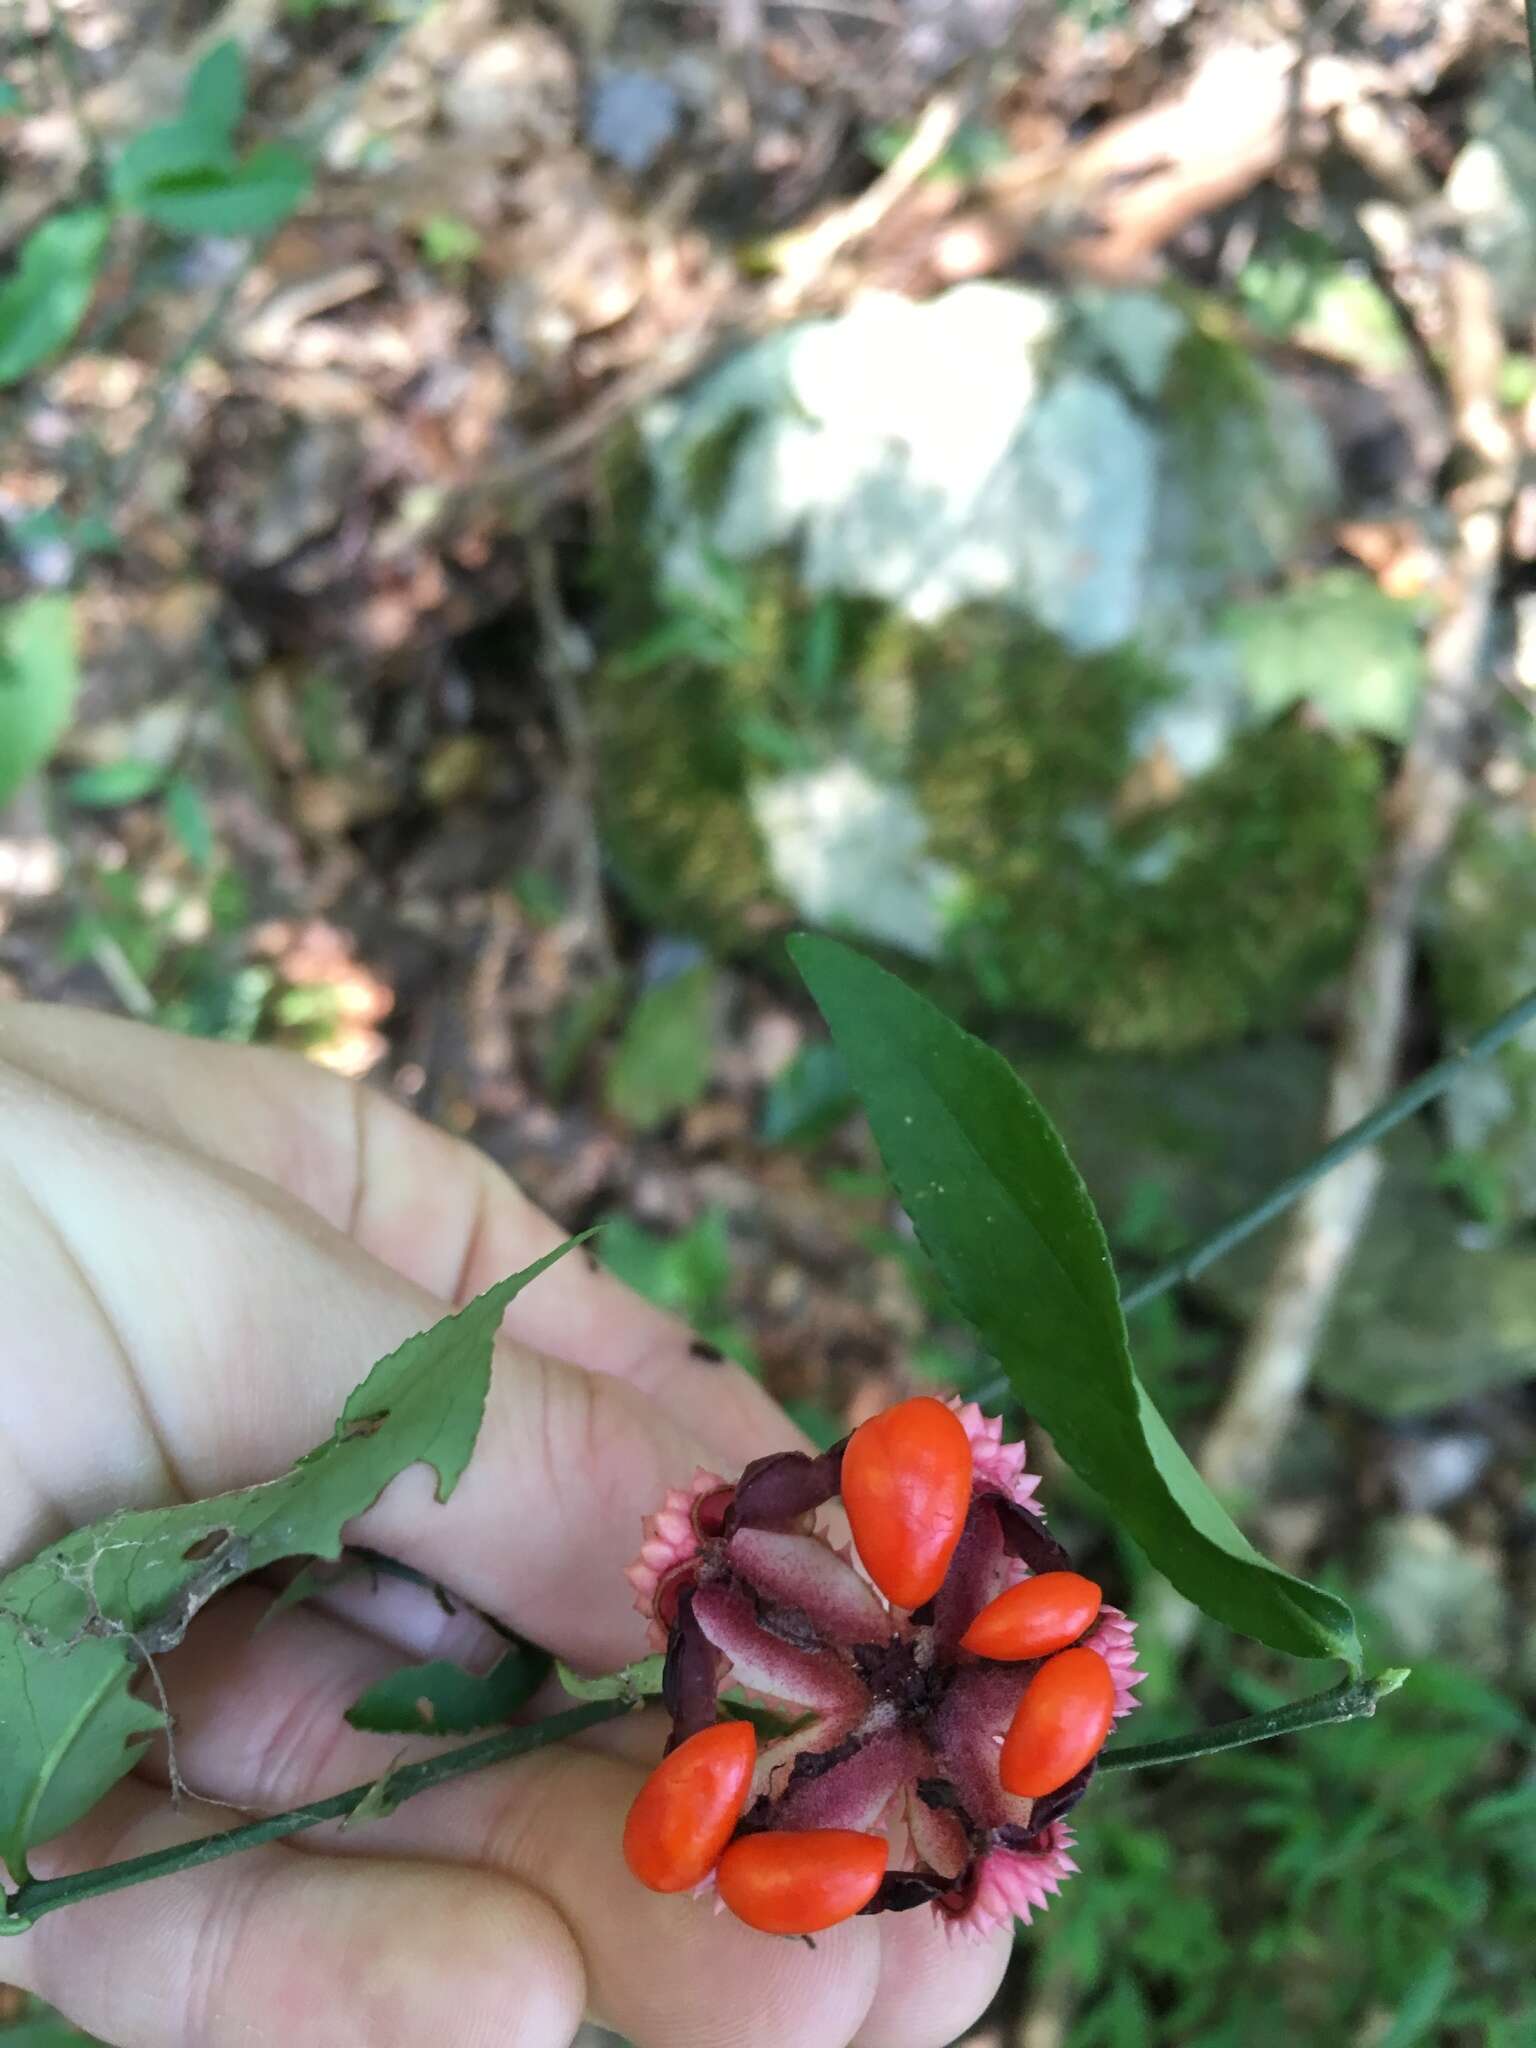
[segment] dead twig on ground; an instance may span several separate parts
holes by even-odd
[[[778,313],[799,310],[839,256],[875,231],[938,164],[978,104],[982,81],[979,75],[936,95],[923,110],[906,142],[882,173],[857,198],[832,210],[810,226],[778,238],[771,251],[779,272],[768,294],[768,304]]]
[[[1332,1138],[1362,1117],[1391,1087],[1400,1051],[1420,909],[1427,884],[1449,846],[1468,794],[1468,737],[1491,697],[1485,650],[1508,514],[1519,466],[1517,441],[1497,408],[1497,387],[1504,346],[1487,271],[1461,254],[1446,253],[1441,274],[1440,312],[1457,443],[1470,474],[1450,495],[1457,530],[1451,565],[1452,598],[1430,641],[1427,684],[1416,727],[1388,799],[1386,829],[1365,927],[1352,963],[1325,1111],[1325,1134]],[[1206,1477],[1220,1493],[1251,1495],[1261,1490],[1276,1453],[1292,1423],[1335,1295],[1368,1219],[1380,1172],[1379,1154],[1361,1151],[1314,1185],[1294,1208],[1271,1280],[1199,1460]]]
[[[590,643],[567,616],[561,599],[554,548],[548,541],[535,535],[527,543],[529,591],[539,635],[541,671],[560,732],[566,763],[566,796],[573,846],[573,921],[577,952],[585,952],[599,976],[616,972],[616,953],[606,908],[600,838],[595,815],[596,773],[590,727],[579,683],[592,658]]]

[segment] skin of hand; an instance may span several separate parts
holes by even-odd
[[[89,1013],[21,1004],[0,1007],[0,1569],[111,1510],[197,1498],[273,1476],[328,1432],[345,1396],[377,1358],[563,1236],[486,1156],[369,1091],[284,1054],[188,1041]],[[645,1892],[621,1863],[622,1819],[664,1736],[646,1713],[560,1748],[459,1780],[353,1831],[327,1829],[48,1916],[0,1948],[0,1970],[118,2048],[564,2048],[587,2016],[650,2048],[938,2048],[972,2024],[999,1985],[1010,1944],[954,1945],[926,1912],[851,1921],[808,1944],[758,1935],[703,1900]],[[403,1474],[349,1534],[414,1566],[584,1670],[612,1669],[646,1650],[623,1573],[644,1516],[700,1463],[731,1474],[752,1456],[800,1442],[784,1415],[743,1372],[693,1356],[687,1330],[574,1251],[514,1302],[501,1334],[475,1459],[445,1507],[424,1467]],[[356,1581],[251,1633],[271,1597],[241,1588],[212,1605],[162,1671],[176,1721],[176,1762],[192,1796],[173,1803],[163,1747],[76,1829],[35,1856],[39,1876],[132,1856],[327,1795],[383,1771],[403,1743],[348,1728],[342,1713],[370,1681],[415,1656],[489,1657],[484,1626],[395,1581],[372,1594]]]

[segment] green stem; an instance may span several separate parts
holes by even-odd
[[[1406,1668],[1393,1668],[1370,1678],[1345,1682],[1328,1691],[1279,1708],[1162,1741],[1139,1745],[1119,1745],[1104,1752],[1098,1764],[1101,1771],[1132,1769],[1175,1764],[1298,1731],[1372,1716],[1380,1699],[1397,1690],[1410,1674]]]
[[[1122,1295],[1122,1309],[1127,1316],[1201,1272],[1286,1210],[1317,1181],[1356,1152],[1379,1139],[1444,1091],[1462,1071],[1490,1057],[1529,1025],[1536,1025],[1536,990],[1516,1002],[1473,1039],[1425,1071],[1378,1108],[1347,1129],[1252,1206],[1211,1233]],[[999,1372],[969,1395],[984,1407],[1010,1393],[1011,1381]]]
[[[1491,1056],[1526,1027],[1536,1022],[1536,990],[1516,1002],[1474,1039],[1436,1063],[1377,1109],[1347,1129],[1257,1203],[1155,1273],[1122,1297],[1127,1314],[1200,1272],[1288,1208],[1319,1179],[1357,1151],[1375,1142],[1441,1093],[1465,1069]]]
[[[5,1898],[0,1934],[21,1933],[50,1911],[180,1872],[352,1815],[372,1797],[389,1812],[405,1800],[451,1780],[541,1748],[630,1711],[630,1700],[595,1701],[528,1725],[506,1730],[436,1757],[429,1758],[311,1804],[163,1850],[50,1880],[26,1878]]]

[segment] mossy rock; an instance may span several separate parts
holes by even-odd
[[[1172,1050],[1220,1041],[1284,1021],[1343,962],[1360,914],[1381,773],[1376,752],[1290,721],[1240,734],[1216,767],[1193,779],[1137,750],[1146,721],[1178,696],[1179,680],[1130,653],[1078,656],[1036,627],[990,610],[969,610],[930,630],[894,621],[871,606],[800,598],[784,569],[747,576],[731,666],[674,649],[637,676],[621,664],[600,669],[593,688],[604,834],[618,874],[644,913],[734,951],[805,916],[955,968],[984,1002],[1066,1022],[1099,1048]],[[784,816],[855,801],[890,849],[827,838],[797,850],[772,828]],[[837,648],[815,684],[805,680],[818,634]],[[819,860],[832,871],[818,895],[801,878]]]
[[[608,455],[610,529],[595,566],[608,650],[592,681],[603,831],[614,870],[644,914],[736,950],[799,921],[842,930],[945,972],[986,1002],[1067,1024],[1100,1048],[1177,1050],[1284,1023],[1341,967],[1360,914],[1381,779],[1379,751],[1352,735],[1256,708],[1226,615],[1236,598],[1257,599],[1333,501],[1334,478],[1318,424],[1206,309],[1165,295],[1037,292],[993,284],[963,287],[919,307],[878,293],[843,317],[777,333],[654,409]]]

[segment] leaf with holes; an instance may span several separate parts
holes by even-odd
[[[897,978],[854,951],[826,938],[800,936],[790,949],[842,1052],[898,1194],[952,1299],[1005,1369],[1019,1399],[1049,1430],[1056,1449],[1099,1495],[1156,1568],[1208,1615],[1275,1648],[1304,1657],[1341,1656],[1357,1674],[1362,1664],[1352,1614],[1342,1599],[1279,1570],[1249,1544],[1185,1455],[1135,1375],[1108,1244],[1090,1198],[1049,1119],[1007,1062]]]
[[[0,1581],[0,1857],[18,1879],[26,1874],[28,1850],[79,1820],[131,1768],[143,1744],[164,1722],[140,1682],[153,1658],[177,1645],[199,1610],[228,1584],[286,1558],[339,1556],[345,1526],[371,1506],[395,1476],[417,1463],[435,1468],[439,1502],[448,1499],[469,1461],[479,1430],[489,1383],[493,1340],[509,1301],[580,1240],[575,1238],[406,1343],[379,1363],[349,1398],[332,1434],[280,1479],[211,1499],[166,1509],[126,1511],[72,1533]]]

